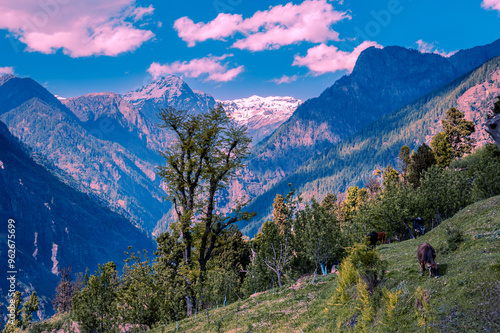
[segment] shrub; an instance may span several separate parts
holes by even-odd
[[[462,231],[455,227],[447,226],[446,229],[446,237],[448,245],[448,249],[451,251],[455,251],[458,247],[460,243],[464,242],[464,236]]]

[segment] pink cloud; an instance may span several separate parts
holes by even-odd
[[[234,56],[231,54],[227,54],[219,57],[209,56],[204,58],[194,59],[188,62],[186,61],[181,62],[177,61],[170,64],[162,65],[158,63],[154,62],[150,65],[148,71],[153,77],[155,79],[163,75],[174,74],[178,74],[190,77],[196,78],[204,76],[206,81],[225,82],[232,80],[244,70],[244,66],[240,66],[233,68],[228,68],[228,63],[222,64],[222,61],[229,57]]]
[[[104,2],[99,0],[41,0],[39,1],[16,1],[0,2],[0,29],[5,29],[11,32],[23,43],[27,45],[27,50],[32,52],[53,53],[60,49],[66,54],[72,57],[81,57],[97,55],[115,56],[121,53],[134,50],[155,36],[151,31],[137,28],[133,24],[154,12],[154,7],[140,7],[135,4],[135,0],[109,0]]]
[[[280,78],[276,78],[270,81],[279,85],[280,84],[287,83],[285,84],[290,83],[296,81],[298,78],[297,74],[290,77],[286,75],[284,75]]]
[[[346,13],[334,10],[333,6],[326,0],[307,0],[298,5],[290,3],[272,7],[268,10],[256,12],[252,17],[245,19],[239,14],[220,14],[213,20],[207,23],[195,23],[187,17],[182,17],[175,21],[174,26],[180,38],[187,42],[188,46],[193,46],[198,42],[205,41],[209,39],[222,40],[239,34],[232,46],[239,49],[245,49],[253,51],[259,51],[267,49],[273,49],[303,41],[318,43],[330,40],[339,41],[339,33],[331,29],[332,24],[351,17]]]
[[[488,10],[495,10],[500,11],[500,0],[483,0],[483,1],[481,4],[482,7]]]
[[[418,50],[422,53],[432,53],[440,55],[444,57],[449,57],[456,53],[457,51],[448,52],[448,53],[443,50],[438,50],[434,43],[428,43],[420,39],[416,43],[418,46]]]
[[[328,46],[323,43],[308,50],[306,56],[302,57],[298,55],[295,55],[293,65],[298,66],[305,66],[316,75],[320,75],[329,72],[335,72],[341,70],[346,70],[350,73],[353,69],[357,59],[362,51],[373,46],[378,48],[382,48],[382,46],[375,42],[369,41],[365,41],[354,49],[352,52],[347,52],[339,50],[336,46]]]
[[[13,75],[14,73],[14,68],[12,67],[0,67],[0,76],[2,75],[6,75],[8,74]]]

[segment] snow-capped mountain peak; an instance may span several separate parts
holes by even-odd
[[[186,83],[179,78],[173,75],[169,75],[152,82],[149,84],[134,91],[124,94],[123,98],[133,104],[139,103],[141,101],[147,99],[164,99],[169,97],[180,96],[183,91],[187,91],[192,92],[192,91]]]
[[[141,88],[123,95],[123,99],[133,105],[138,107],[143,114],[154,121],[157,121],[156,115],[159,109],[169,107],[196,112],[206,112],[210,107],[214,107],[215,101],[211,96],[205,93],[194,91],[179,77],[171,75],[160,78]]]
[[[216,100],[216,104],[221,104],[229,115],[237,122],[248,127],[250,133],[253,138],[253,145],[271,133],[291,116],[295,110],[302,102],[302,101],[289,96],[275,96],[263,97],[254,95],[250,97],[240,99],[221,101],[223,100]]]

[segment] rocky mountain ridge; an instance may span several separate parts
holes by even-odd
[[[284,122],[288,119],[303,101],[287,96],[276,96],[262,97],[254,95],[248,98],[244,98],[232,100],[216,100],[216,103],[221,104],[229,115],[239,124],[247,126],[249,133],[253,140],[254,145],[271,134]]]
[[[202,92],[194,91],[181,79],[173,75],[169,75],[160,78],[143,87],[129,93],[123,94],[123,99],[135,106],[148,118],[155,123],[159,120],[156,116],[160,108],[172,107],[193,112],[204,112],[215,106],[215,101],[212,96]]]

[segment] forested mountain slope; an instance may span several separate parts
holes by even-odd
[[[471,71],[492,58],[500,55],[500,39],[491,44],[466,50],[462,50],[449,58],[434,54],[425,53],[397,46],[389,46],[382,49],[371,47],[361,53],[351,74],[344,76],[324,91],[316,98],[309,99],[299,106],[292,116],[267,139],[257,146],[248,167],[261,178],[261,174],[274,175],[276,180],[293,171],[307,160],[331,145],[337,143],[355,133],[371,122],[408,104],[447,84],[453,80]]]
[[[249,206],[249,210],[258,212],[258,217],[246,225],[240,226],[248,236],[253,236],[271,212],[269,204],[278,193],[282,194],[287,192],[290,184],[301,192],[306,199],[313,197],[320,199],[329,193],[345,191],[347,186],[362,185],[368,176],[377,168],[384,168],[388,163],[396,167],[396,159],[402,146],[407,144],[412,150],[425,141],[429,143],[432,136],[440,130],[441,122],[447,110],[452,107],[462,108],[468,119],[474,120],[476,127],[475,137],[483,143],[488,138],[481,127],[496,96],[500,94],[500,56],[491,60],[471,73],[397,111],[381,117],[350,137],[332,147],[320,155],[310,160],[296,171],[283,179],[269,190],[254,200]]]
[[[30,151],[11,135],[4,123],[0,122],[0,219],[5,227],[0,232],[0,253],[3,258],[7,258],[7,222],[10,218],[15,221],[15,243],[16,253],[15,258],[19,291],[26,292],[35,289],[41,299],[42,313],[52,313],[50,301],[58,279],[58,270],[71,265],[73,272],[84,272],[87,267],[92,271],[96,269],[98,263],[114,261],[120,268],[123,264],[124,252],[130,244],[135,249],[154,249],[153,241],[122,216],[109,210],[101,203],[63,183],[50,171],[34,161]],[[7,297],[7,279],[0,281],[0,295]],[[3,271],[8,272],[6,259],[0,265]],[[53,166],[51,171],[62,172]],[[45,160],[46,166],[51,164]]]

